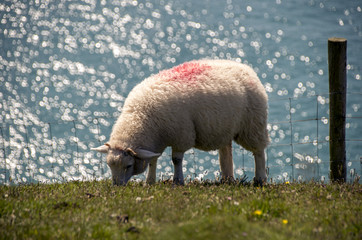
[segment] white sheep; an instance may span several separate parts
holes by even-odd
[[[172,161],[174,165],[174,175],[173,180],[175,184],[184,184],[182,165],[184,152],[193,147],[207,151],[219,149],[219,160],[223,179],[233,179],[232,140],[254,154],[255,160],[255,180],[261,182],[266,181],[265,156],[264,150],[269,142],[267,130],[267,95],[263,86],[254,71],[249,66],[228,60],[200,60],[185,63],[168,70],[163,71],[146,79],[135,87],[130,93],[126,100],[121,114],[114,126],[109,141],[105,145],[91,149],[104,153],[108,153],[107,162],[111,170],[114,184],[119,185],[125,185],[133,175],[141,174],[149,166],[146,182],[152,184],[156,179],[156,173],[157,159],[168,146],[172,146]]]

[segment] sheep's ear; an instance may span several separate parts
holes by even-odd
[[[103,145],[95,148],[91,148],[91,150],[97,151],[101,153],[108,153],[108,152],[110,148],[109,144],[105,144]]]
[[[147,159],[151,158],[158,157],[162,154],[160,153],[154,153],[154,152],[143,149],[137,149],[134,151],[132,152],[135,152],[135,156],[142,159]]]
[[[127,148],[126,151],[127,153],[133,156],[136,156],[138,154],[130,148]]]

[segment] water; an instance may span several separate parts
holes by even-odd
[[[89,151],[89,148],[102,144],[108,139],[112,125],[121,112],[124,101],[130,90],[145,77],[189,60],[204,58],[232,59],[253,66],[265,86],[270,98],[269,130],[273,142],[267,150],[269,177],[275,181],[316,179],[328,180],[329,167],[327,38],[336,36],[348,38],[347,162],[349,179],[361,174],[361,107],[362,3],[357,0],[341,1],[337,0],[269,1],[165,1],[159,0],[150,2],[114,0],[45,1],[39,0],[19,1],[13,0],[0,3],[0,153],[0,183],[15,182],[59,181],[77,179],[110,178],[110,173],[103,156]],[[187,177],[212,179],[219,177],[217,152],[206,153],[190,150],[186,156],[184,170]],[[235,146],[234,153],[236,178],[244,174],[252,179],[254,165],[251,154]],[[172,172],[169,148],[158,162],[158,177],[169,178]]]

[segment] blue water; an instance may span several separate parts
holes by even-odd
[[[91,152],[90,148],[104,143],[108,139],[112,125],[121,112],[124,101],[131,89],[145,77],[189,60],[204,58],[231,59],[251,65],[258,74],[269,95],[269,128],[272,144],[267,150],[269,177],[272,181],[303,180],[315,179],[328,181],[329,163],[327,38],[332,37],[343,37],[348,39],[347,166],[349,180],[361,174],[362,118],[361,104],[362,82],[362,3],[358,0],[248,1],[244,0],[210,1],[168,1],[160,0],[148,2],[125,0],[86,0],[70,1],[13,0],[0,2],[0,183],[50,182],[77,179],[96,179],[109,178],[111,174],[105,162],[104,156]],[[186,155],[184,171],[188,179],[214,179],[219,177],[219,167],[216,152],[205,153],[191,149]],[[234,146],[235,177],[246,175],[250,180],[253,176],[254,166],[252,156],[238,146]],[[168,179],[173,173],[168,148],[158,162],[158,177]]]

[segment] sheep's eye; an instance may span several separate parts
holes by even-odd
[[[125,168],[128,169],[129,169],[133,166],[131,165],[129,165]]]
[[[128,152],[124,151],[123,154],[123,156],[127,157],[129,154]]]

